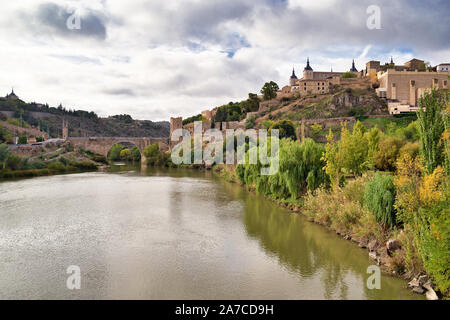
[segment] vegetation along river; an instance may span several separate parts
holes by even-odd
[[[293,214],[260,196],[248,192],[240,186],[228,183],[208,172],[181,170],[141,170],[119,165],[109,173],[98,172],[44,177],[14,181],[0,182],[0,299],[43,299],[260,299],[424,299],[406,289],[406,281],[383,275],[381,279],[381,289],[369,290],[366,285],[368,266],[373,264],[365,250],[318,225],[309,222],[300,215]],[[77,290],[66,289],[67,268],[72,265],[79,266],[81,273],[81,288]]]

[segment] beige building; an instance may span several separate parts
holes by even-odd
[[[421,97],[432,89],[448,89],[448,79],[450,72],[408,71],[398,71],[393,69],[389,69],[384,72],[382,71],[378,72],[377,77],[379,84],[379,88],[376,90],[379,97],[387,99],[390,113],[394,114],[398,111],[399,113],[415,111]],[[406,106],[411,107],[408,111]]]
[[[289,86],[284,87],[281,91],[282,93],[297,92],[302,95],[313,94],[324,94],[329,92],[331,86],[336,84],[340,84],[341,79],[345,72],[333,72],[332,70],[329,72],[320,72],[314,71],[310,65],[309,57],[306,66],[304,69],[303,74],[303,78],[299,79],[296,77],[294,68],[291,76],[289,80]],[[353,72],[359,76],[359,73],[355,66],[354,60],[352,66],[349,72]]]

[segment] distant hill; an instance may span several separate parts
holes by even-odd
[[[100,136],[145,137],[169,137],[170,125],[168,121],[155,122],[148,120],[134,120],[128,115],[118,115],[106,118],[101,118],[95,113],[82,110],[68,110],[60,106],[56,108],[45,105],[34,103],[29,103],[19,100],[0,98],[0,120],[5,120],[9,118],[23,119],[27,123],[32,126],[39,127],[42,131],[49,132],[51,137],[59,137],[62,133],[62,123],[63,119],[69,123],[69,136],[75,137],[92,136]]]

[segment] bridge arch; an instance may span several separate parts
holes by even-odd
[[[76,148],[82,148],[101,155],[108,156],[108,153],[112,146],[121,142],[129,143],[137,146],[141,154],[141,161],[144,162],[145,158],[143,154],[143,150],[149,145],[157,143],[161,151],[165,151],[169,150],[169,138],[158,138],[136,137],[70,137],[65,140],[72,144]]]

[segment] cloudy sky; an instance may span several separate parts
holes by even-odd
[[[0,94],[4,95],[14,86],[15,92],[25,101],[48,102],[52,107],[62,103],[65,107],[94,111],[103,116],[127,113],[138,119],[165,120],[175,115],[189,116],[225,103],[244,99],[249,92],[258,92],[266,80],[274,80],[281,86],[285,85],[294,65],[300,75],[308,55],[315,70],[347,71],[354,57],[357,68],[362,70],[366,61],[374,59],[386,62],[392,54],[396,63],[401,64],[413,57],[421,58],[434,65],[450,61],[450,0],[354,0],[96,0],[69,1],[33,0],[16,1],[2,1],[0,20]],[[368,29],[367,24],[369,5],[377,5],[381,10],[381,29]],[[81,29],[76,29],[76,17],[80,17]]]

